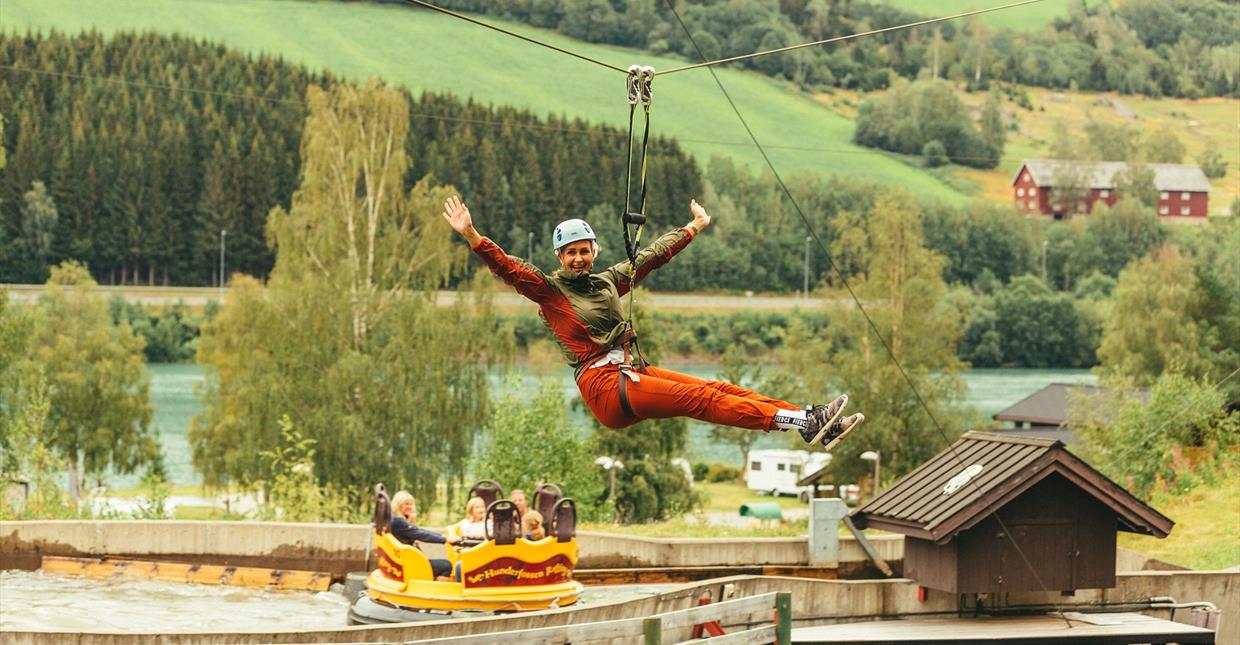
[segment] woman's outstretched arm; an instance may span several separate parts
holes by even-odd
[[[471,214],[459,197],[454,195],[444,203],[443,217],[469,244],[471,248],[487,265],[491,271],[519,293],[532,301],[541,303],[555,291],[547,283],[546,276],[535,266],[527,261],[507,254],[491,240],[482,236],[473,226]]]
[[[637,254],[635,282],[640,283],[649,273],[665,264],[686,246],[693,238],[710,224],[712,218],[696,200],[691,200],[690,209],[694,219],[688,224],[664,234]],[[626,260],[609,268],[607,273],[616,285],[620,295],[624,295],[629,289],[629,262]]]

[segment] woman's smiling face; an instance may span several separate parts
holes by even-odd
[[[588,271],[592,268],[596,254],[594,240],[579,240],[562,246],[557,255],[564,269],[575,272]]]

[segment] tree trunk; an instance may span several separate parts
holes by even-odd
[[[155,283],[155,275],[156,271],[154,265],[150,265],[148,268],[148,286],[153,286]]]
[[[77,462],[76,455],[72,455],[68,460],[68,467],[70,479],[69,484],[69,494],[71,499],[75,502],[80,501],[80,481]]]

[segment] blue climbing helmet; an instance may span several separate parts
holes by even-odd
[[[557,253],[561,248],[570,243],[582,240],[596,240],[596,235],[588,223],[581,219],[570,219],[562,222],[556,226],[553,236],[554,248]]]

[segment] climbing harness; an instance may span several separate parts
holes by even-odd
[[[619,360],[619,396],[622,409],[631,417],[637,418],[630,405],[627,394],[627,380],[640,381],[639,373],[645,370],[646,362],[641,353],[633,320],[636,286],[636,265],[642,231],[647,220],[645,213],[647,192],[646,173],[648,156],[652,87],[655,71],[651,66],[632,65],[628,69],[626,80],[627,99],[629,104],[629,116],[626,170],[625,203],[622,215],[625,250],[628,260],[629,298],[628,311],[624,321],[624,329],[617,341],[616,346],[603,361]],[[643,129],[640,160],[638,167],[638,198],[636,211],[632,210],[634,138],[633,133],[634,116],[639,102],[642,107],[643,119]]]

